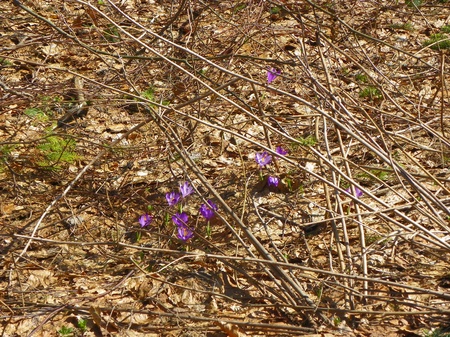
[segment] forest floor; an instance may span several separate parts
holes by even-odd
[[[0,1],[0,330],[3,336],[404,336],[450,336],[450,53],[450,2],[444,0],[368,1],[211,1],[191,0],[61,1]],[[170,206],[167,195],[187,182],[194,192]],[[209,199],[219,207],[209,220],[203,216]],[[258,159],[260,155],[272,157],[265,166]],[[176,214],[188,216],[181,226]]]

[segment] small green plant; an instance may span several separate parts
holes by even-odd
[[[336,327],[340,325],[341,321],[341,318],[337,316],[334,316],[333,319],[333,323],[335,327],[336,325]]]
[[[28,108],[24,110],[24,114],[31,118],[40,122],[43,122],[48,121],[49,118],[47,114],[42,110],[38,108]]]
[[[359,73],[355,75],[355,79],[359,82],[363,83],[367,83],[368,81],[367,75]]]
[[[10,155],[12,151],[16,148],[16,145],[2,145],[4,146],[0,146],[0,159],[6,157]]]
[[[317,144],[317,140],[315,137],[315,136],[310,135],[305,138],[303,137],[297,137],[296,139],[300,145],[305,146],[313,146]],[[292,150],[297,150],[298,148],[298,144],[296,143],[292,143],[291,146],[294,149]]]
[[[43,143],[37,146],[38,150],[40,150],[44,157],[44,159],[38,162],[39,166],[47,167],[51,167],[55,169],[60,169],[59,163],[72,163],[80,158],[76,152],[76,143],[74,139],[70,138],[65,138],[58,136],[48,136]]]
[[[341,72],[344,76],[348,76],[351,72],[351,70],[350,69],[346,67],[343,67],[339,70],[341,70]]]
[[[97,3],[99,6],[102,5],[104,5],[105,4],[103,0],[98,0]]]
[[[5,166],[6,168],[5,162],[6,164],[7,160],[8,157],[15,148],[17,146],[13,145],[3,145],[5,146],[0,146],[0,173],[4,172]]]
[[[153,87],[151,86],[141,93],[141,96],[148,100],[155,102],[155,91]],[[168,100],[164,100],[160,103],[165,106],[166,106],[170,105],[170,101]]]
[[[151,85],[150,87],[141,93],[141,96],[148,100],[153,101],[155,100],[155,92],[153,87]]]
[[[374,243],[382,239],[382,236],[375,234],[367,234],[365,237],[365,241],[366,245],[369,245]]]
[[[288,177],[285,177],[283,180],[284,183],[288,189],[288,190],[292,192],[292,179]]]
[[[450,337],[450,332],[445,332],[440,329],[432,329],[434,330],[424,331],[423,332],[423,336],[426,337]]]
[[[315,295],[319,298],[321,298],[323,293],[323,286],[320,286],[316,288],[315,291]]]
[[[64,337],[73,336],[73,328],[68,327],[64,326],[62,326],[58,332],[59,335]]]
[[[340,184],[340,187],[343,189],[347,189],[351,186],[350,185],[347,181],[343,180],[342,180]],[[360,178],[360,176],[357,177]]]
[[[81,330],[82,333],[85,333],[87,330],[87,320],[80,318],[78,318],[77,325],[78,329]]]
[[[282,8],[277,6],[278,7],[271,7],[270,10],[270,14],[279,14],[281,12]]]
[[[45,105],[49,105],[55,103],[61,103],[63,100],[64,99],[60,96],[52,96],[42,95],[44,96],[40,96],[39,98]]]
[[[423,3],[423,1],[421,0],[406,0],[405,3],[406,3],[408,7],[420,7]]]
[[[423,42],[424,47],[425,46],[429,46],[431,49],[436,50],[450,49],[450,39],[447,35],[439,33],[438,33],[436,34],[431,35],[429,39]]]
[[[383,97],[381,92],[378,88],[370,86],[369,86],[365,88],[359,93],[359,97],[364,98],[368,98],[372,100],[375,100],[380,99]]]
[[[371,173],[375,176],[379,178],[379,179],[383,181],[387,181],[389,178],[390,173],[382,170],[371,170]]]
[[[407,22],[408,23],[399,23],[391,24],[389,27],[392,29],[398,30],[413,31],[414,29],[413,25],[411,23]]]
[[[9,66],[13,65],[14,64],[10,61],[4,58],[0,58],[0,65]]]
[[[357,178],[361,179],[370,180],[374,180],[374,176],[383,181],[387,181],[389,179],[390,175],[390,173],[386,171],[382,170],[371,169],[370,172],[371,174],[365,172],[361,172],[357,174],[356,175]]]
[[[239,3],[241,4],[237,4],[234,8],[234,13],[236,13],[246,8],[247,6],[247,4],[245,3]]]
[[[446,25],[442,27],[441,28],[440,30],[445,33],[450,33],[450,25]]]
[[[104,37],[110,42],[116,42],[120,40],[120,36],[119,31],[117,27],[111,24],[112,25],[108,25],[108,28],[104,30]]]

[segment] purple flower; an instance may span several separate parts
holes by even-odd
[[[272,159],[272,157],[268,152],[264,151],[265,152],[256,153],[255,158],[256,161],[261,168],[270,163]]]
[[[152,216],[150,216],[150,215],[146,213],[140,216],[138,221],[139,221],[141,228],[145,227],[149,225],[151,225],[150,224],[152,220]]]
[[[188,196],[194,192],[192,185],[191,187],[188,181],[187,181],[183,183],[185,184],[181,184],[179,189],[182,196],[184,198]]]
[[[355,187],[356,198],[360,198],[363,194],[363,192],[357,187]],[[352,191],[350,187],[345,190],[347,193],[352,194]]]
[[[166,199],[169,205],[169,206],[173,206],[177,204],[179,201],[181,197],[179,193],[173,192],[171,192],[166,194]]]
[[[208,205],[204,204],[201,205],[199,211],[200,213],[205,219],[209,221],[210,219],[214,217],[214,211],[217,211],[218,209],[217,205],[213,202],[210,200],[207,201]]]
[[[182,212],[183,213],[176,213],[176,214],[172,216],[172,220],[177,227],[178,232],[177,237],[181,240],[186,241],[193,237],[194,233],[193,232],[187,225],[188,220],[188,216],[186,213]]]
[[[281,70],[274,68],[269,68],[267,72],[267,81],[269,85],[276,77],[277,77],[281,74]]]
[[[188,219],[188,215],[186,213],[182,212],[183,213],[176,213],[176,214],[172,216],[172,220],[175,224],[176,225],[180,227],[181,226],[187,226]]]
[[[276,153],[280,154],[281,155],[285,155],[289,152],[280,146],[277,146],[276,149]]]
[[[177,236],[180,240],[185,241],[186,241],[193,237],[194,236],[194,232],[188,227],[184,225],[180,226],[178,226],[178,232]]]
[[[278,187],[279,181],[279,179],[277,177],[269,176],[267,182],[269,187]]]

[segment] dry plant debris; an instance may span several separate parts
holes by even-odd
[[[0,2],[0,152],[1,316],[3,336],[411,336],[448,336],[450,307],[450,96],[449,91],[450,3],[445,0],[378,1],[246,1],[72,0],[68,1],[16,0]]]

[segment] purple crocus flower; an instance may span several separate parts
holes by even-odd
[[[181,184],[179,189],[181,194],[183,198],[185,198],[194,192],[193,188],[189,183],[188,181],[187,181],[183,183],[185,184]]]
[[[363,192],[357,187],[355,187],[356,198],[360,198],[363,194]],[[352,194],[352,191],[350,187],[346,189],[346,192],[350,194]]]
[[[289,152],[280,146],[277,146],[276,149],[276,153],[277,153],[284,156],[285,155]]]
[[[277,77],[281,74],[281,70],[274,68],[269,68],[267,72],[267,81],[269,85],[276,77]]]
[[[172,216],[172,220],[177,227],[177,231],[178,231],[177,237],[181,240],[186,241],[193,237],[194,233],[193,232],[187,225],[188,220],[188,216],[186,213],[182,212],[183,213],[176,213],[176,214]]]
[[[173,221],[175,225],[180,226],[187,226],[188,219],[188,215],[184,212],[180,213],[176,213],[176,214],[172,216],[172,221]]]
[[[217,211],[218,209],[217,205],[213,202],[210,200],[207,201],[208,205],[204,204],[201,205],[199,211],[200,213],[205,219],[209,221],[210,219],[214,217],[214,211]]]
[[[272,161],[272,157],[268,152],[264,151],[265,152],[256,153],[255,158],[256,161],[261,168],[265,166],[271,162]]]
[[[267,183],[269,187],[278,187],[279,182],[279,178],[273,176],[269,176],[267,180]]]
[[[173,192],[169,192],[171,193],[167,193],[165,197],[170,207],[174,206],[175,205],[179,202],[181,197],[179,193]]]
[[[139,221],[141,228],[148,226],[151,222],[153,218],[148,214],[146,213],[140,216],[138,221]]]
[[[180,240],[185,241],[187,241],[194,236],[194,232],[187,226],[183,225],[182,226],[178,226],[178,232],[177,236]]]

